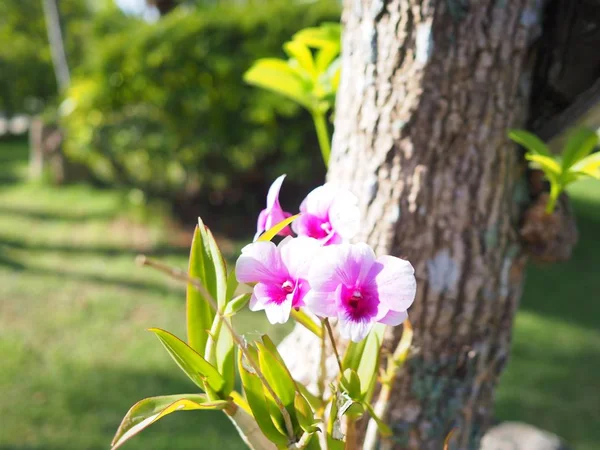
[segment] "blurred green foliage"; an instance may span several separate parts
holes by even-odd
[[[10,116],[16,113],[38,113],[50,102],[56,99],[57,89],[50,53],[41,0],[20,0],[18,1],[0,1],[0,112]],[[61,0],[60,5],[62,22],[70,65],[77,65],[83,60],[87,51],[85,47],[86,38],[90,31],[88,24],[93,12],[88,2],[77,0]]]
[[[87,164],[98,178],[106,183],[134,186],[153,196],[172,198],[210,198],[213,203],[237,202],[253,190],[263,196],[264,186],[281,173],[289,173],[291,179],[307,184],[319,182],[324,174],[310,116],[291,101],[249,86],[243,82],[243,74],[257,58],[282,55],[281,45],[301,28],[339,19],[339,6],[336,1],[322,1],[311,4],[279,0],[262,3],[261,7],[232,5],[196,10],[177,9],[152,25],[138,20],[131,27],[103,36],[76,77],[61,108],[68,138],[67,151],[70,156]]]

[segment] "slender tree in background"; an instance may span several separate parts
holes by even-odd
[[[527,251],[518,233],[523,214],[531,200],[523,155],[507,138],[507,129],[531,124],[530,114],[532,75],[539,62],[536,40],[545,42],[545,57],[560,49],[542,31],[546,2],[537,0],[345,0],[342,20],[344,24],[342,78],[337,98],[335,130],[327,180],[341,184],[358,195],[364,219],[360,237],[380,253],[405,257],[415,265],[418,283],[417,299],[408,314],[415,328],[414,351],[392,394],[387,418],[394,431],[396,448],[439,450],[450,430],[455,429],[453,448],[476,449],[482,435],[492,421],[494,390],[509,355],[513,319],[520,298]],[[307,334],[297,328],[283,344],[295,343],[294,355],[302,355],[298,345],[313,346]],[[296,369],[309,382],[316,361],[298,361]],[[552,83],[538,80],[537,95]],[[401,329],[388,337],[390,343],[398,340]],[[548,76],[550,65],[543,68]]]
[[[51,54],[54,69],[59,91],[64,92],[70,84],[70,74],[61,27],[58,0],[43,0],[43,6],[49,44],[50,44]]]

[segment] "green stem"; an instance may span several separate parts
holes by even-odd
[[[552,183],[550,189],[550,193],[548,202],[545,209],[546,214],[552,214],[554,210],[556,203],[561,192],[561,188],[558,184]]]
[[[323,158],[326,166],[328,165],[329,158],[331,150],[330,138],[325,114],[318,111],[311,111],[317,135]]]

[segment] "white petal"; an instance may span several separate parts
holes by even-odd
[[[377,261],[379,264],[374,265],[372,273],[369,275],[374,275],[374,280],[379,296],[379,301],[392,310],[397,311],[406,311],[414,301],[416,293],[416,280],[414,274],[414,269],[408,261],[388,255],[379,257]]]
[[[395,326],[399,325],[405,321],[408,317],[407,311],[395,311],[391,310],[381,319],[377,321],[390,326]]]
[[[322,247],[315,253],[313,262],[310,267],[308,275],[308,279],[311,289],[321,292],[334,292],[339,284],[342,283],[338,270],[342,263],[344,254],[348,253],[347,245],[331,245],[333,246]]]
[[[249,309],[252,311],[259,311],[264,309],[265,308],[265,304],[260,301],[256,296],[254,293],[253,293],[250,299],[249,304]]]
[[[340,189],[337,193],[329,210],[329,219],[333,229],[341,236],[345,239],[349,239],[353,237],[358,233],[360,226],[360,211],[358,207],[358,198],[348,190]]]
[[[286,322],[289,318],[291,312],[291,308],[292,304],[291,300],[286,300],[280,304],[272,303],[265,305],[265,311],[268,319],[271,324],[282,324]]]
[[[236,263],[236,278],[240,283],[263,282],[278,282],[287,276],[287,272],[283,264],[277,247],[271,242],[258,241],[248,245],[242,249],[242,253]]]
[[[336,186],[330,183],[327,183],[316,188],[310,192],[300,206],[301,211],[323,218],[327,217],[330,208],[334,200],[338,190]]]
[[[340,315],[339,320],[339,324],[338,326],[341,334],[344,338],[352,340],[354,342],[359,342],[365,338],[372,328],[373,322],[369,321],[355,321],[351,320],[343,315]]]
[[[337,317],[337,308],[334,294],[327,292],[317,292],[311,289],[304,298],[304,301],[308,309],[314,314],[320,317]]]
[[[276,179],[272,184],[269,189],[267,196],[267,209],[270,209],[279,204],[279,193],[283,182],[286,176],[287,175],[283,174]]]
[[[305,236],[301,236],[296,238],[286,238],[280,245],[281,258],[290,275],[294,280],[301,279],[307,279],[310,268],[315,259],[315,255],[321,248],[319,241]]]

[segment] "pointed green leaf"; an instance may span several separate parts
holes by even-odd
[[[572,131],[569,135],[562,154],[563,161],[562,164],[563,169],[567,169],[590,154],[598,144],[599,139],[597,133],[591,129],[583,128],[579,128]]]
[[[231,269],[233,270],[230,270],[227,276],[226,302],[230,302],[233,299],[236,293],[239,284],[235,275],[235,268]]]
[[[561,165],[552,158],[550,157],[544,156],[537,154],[527,154],[526,159],[532,162],[535,167],[541,169],[548,178],[555,177],[557,178],[560,177],[562,170]]]
[[[252,372],[250,368],[246,367],[243,359],[242,352],[239,352],[238,359],[238,369],[248,404],[259,427],[265,436],[272,442],[279,446],[287,446],[288,442],[286,435],[278,430],[273,423],[267,398],[265,395],[262,383],[256,374]]]
[[[300,217],[300,213],[295,215],[287,218],[278,223],[268,230],[263,233],[258,239],[258,241],[271,241],[278,233],[295,220]]]
[[[299,391],[309,403],[314,410],[320,409],[323,405],[323,401],[317,396],[313,394],[303,385],[297,382],[296,381],[296,385]]]
[[[310,77],[314,78],[316,75],[315,63],[311,52],[305,44],[299,41],[292,41],[286,42],[283,46],[284,51],[285,51],[289,57],[294,59],[299,65]]]
[[[289,98],[295,101],[309,110],[313,107],[313,101],[311,94],[312,87],[302,78],[300,74],[285,61],[273,58],[264,58],[258,60],[254,64],[244,75],[244,80],[248,83],[274,92]]]
[[[577,173],[595,178],[600,180],[600,151],[584,158],[572,166],[571,170]]]
[[[368,410],[370,415],[373,419],[377,425],[378,429],[380,433],[383,437],[388,437],[392,435],[392,431],[387,424],[385,424],[381,418],[376,414],[373,408],[369,402],[363,402],[363,406]]]
[[[311,27],[305,28],[297,32],[293,37],[293,41],[299,41],[310,47],[319,48],[335,45],[341,46],[341,26],[339,23],[331,22],[326,22],[317,27]]]
[[[358,367],[363,354],[366,343],[366,339],[364,339],[358,343],[354,342],[350,342],[346,350],[342,363],[343,370],[350,369],[356,370]]]
[[[351,399],[358,401],[362,401],[361,387],[361,383],[357,373],[355,370],[349,368],[345,370],[340,381],[343,388],[347,392]]]
[[[356,371],[360,380],[361,394],[366,401],[369,401],[368,397],[372,392],[377,378],[379,366],[379,359],[381,346],[383,339],[383,334],[385,330],[385,325],[377,323],[365,339],[366,342],[363,353]]]
[[[266,345],[260,342],[256,342],[258,350],[259,361],[260,367],[266,379],[274,391],[281,400],[283,404],[292,416],[294,413],[294,401],[297,390],[295,382],[292,378],[280,355],[271,351]],[[263,335],[263,340],[266,338]]]
[[[508,133],[508,137],[515,142],[519,144],[525,148],[530,152],[534,154],[546,156],[552,156],[548,148],[544,142],[540,140],[537,136],[531,133],[524,130],[512,129]]]
[[[131,407],[123,419],[112,441],[111,445],[112,450],[116,449],[138,433],[163,417],[176,411],[193,410],[217,410],[226,408],[230,403],[227,401],[209,401],[205,395],[197,394],[180,394],[147,398],[140,401]]]
[[[222,314],[227,317],[231,317],[237,313],[247,305],[251,297],[251,293],[246,293],[238,296],[232,299],[226,306]]]
[[[156,328],[149,329],[156,335],[173,359],[192,381],[202,389],[206,390],[205,382],[211,390],[217,392],[221,392],[225,385],[225,381],[214,366],[204,359],[201,355],[180,339],[168,332],[164,330]]]
[[[296,392],[295,397],[294,405],[296,412],[297,418],[301,428],[306,432],[310,433],[315,432],[315,419],[313,411],[309,403],[300,393]]]
[[[339,45],[328,45],[321,48],[318,52],[316,56],[315,63],[317,73],[321,74],[326,72],[330,66],[338,56],[340,51]]]
[[[226,302],[227,286],[226,265],[223,257],[211,232],[199,218],[199,223],[195,230],[190,257],[189,273],[190,277],[199,279],[202,284],[218,304],[219,309],[224,308]],[[186,312],[188,341],[191,347],[199,353],[204,355],[208,334],[214,320],[215,314],[207,300],[190,283],[187,289]]]
[[[207,344],[207,355],[209,355],[209,362],[214,365],[225,381],[225,384],[221,392],[224,397],[228,396],[234,388],[235,380],[235,344],[228,328],[223,323],[223,319],[215,318],[216,323],[211,333],[212,337],[209,338],[209,344]],[[209,350],[209,345],[214,345],[214,350]],[[213,336],[216,343],[212,344]]]

